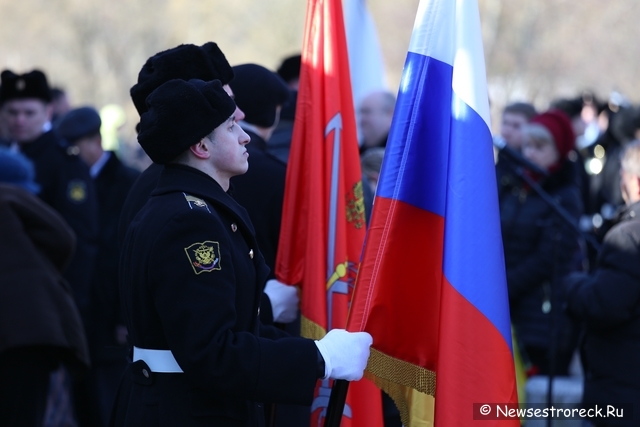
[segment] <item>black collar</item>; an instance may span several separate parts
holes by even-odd
[[[176,192],[188,194],[202,199],[234,217],[241,222],[251,234],[255,236],[255,232],[247,211],[241,206],[228,194],[223,189],[217,181],[205,173],[199,170],[189,166],[178,164],[170,164],[165,166],[161,174],[157,186],[150,195],[154,196]]]

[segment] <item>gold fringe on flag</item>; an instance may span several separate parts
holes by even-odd
[[[304,316],[301,316],[301,336],[307,338],[317,340],[321,339],[326,335],[327,331],[322,327],[316,323],[310,320]]]
[[[399,410],[403,425],[412,427],[433,425],[433,415],[436,380],[435,372],[392,357],[372,348],[365,375],[370,380],[389,395],[394,401]]]

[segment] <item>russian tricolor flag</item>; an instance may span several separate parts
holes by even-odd
[[[373,348],[366,374],[392,396],[401,410],[405,426],[434,424],[439,427],[466,426],[488,414],[475,414],[481,403],[517,404],[516,382],[511,343],[510,323],[499,215],[488,101],[479,14],[476,0],[421,0],[399,91],[398,98],[350,314],[348,329],[369,331],[373,337]],[[496,421],[500,426],[519,425],[519,420]]]

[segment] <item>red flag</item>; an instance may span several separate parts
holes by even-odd
[[[287,173],[282,225],[276,267],[276,275],[280,281],[299,285],[301,290],[302,336],[320,340],[329,329],[345,327],[353,286],[358,269],[365,233],[364,206],[356,128],[341,2],[337,0],[309,0],[306,21],[296,116]],[[367,380],[351,383],[344,412],[342,426],[382,426],[380,390]],[[318,381],[312,409],[311,426],[322,426],[329,400],[331,380]]]

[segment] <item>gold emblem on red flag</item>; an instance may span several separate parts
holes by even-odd
[[[365,224],[365,220],[364,211],[365,213],[364,203],[362,181],[358,181],[346,197],[346,209],[347,221],[352,224],[358,229],[363,228]]]

